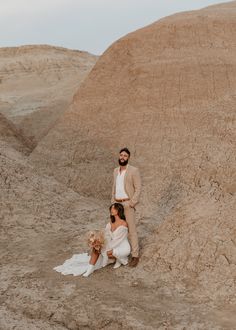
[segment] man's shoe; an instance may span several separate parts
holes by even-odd
[[[129,266],[132,267],[136,267],[139,261],[139,257],[132,257],[131,261],[129,262]]]

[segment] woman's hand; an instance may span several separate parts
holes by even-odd
[[[113,258],[113,253],[112,255],[113,250],[109,250],[108,252],[107,250],[107,255],[109,258]]]

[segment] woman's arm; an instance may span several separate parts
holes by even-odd
[[[118,226],[119,230],[116,235],[114,239],[110,241],[109,248],[112,250],[120,245],[122,241],[126,238],[127,238],[128,232],[128,228],[124,226],[120,226],[119,228]]]

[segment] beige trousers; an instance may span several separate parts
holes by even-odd
[[[129,239],[131,246],[131,251],[132,257],[138,257],[139,255],[138,234],[137,236],[137,233],[135,219],[135,209],[129,206],[128,202],[123,202],[122,204],[124,207],[124,211],[126,219],[128,225],[129,233]]]

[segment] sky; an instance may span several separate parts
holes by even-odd
[[[86,51],[98,55],[102,54],[113,42],[130,32],[134,31],[138,29],[154,22],[161,18],[177,12],[199,9],[214,4],[228,2],[228,0],[153,0],[0,0],[0,47],[7,47],[34,44],[47,44]]]

